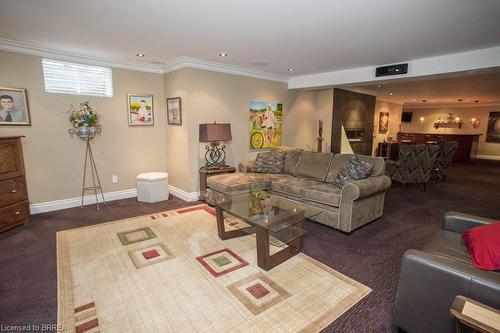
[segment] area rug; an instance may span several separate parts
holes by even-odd
[[[266,273],[257,266],[255,237],[251,235],[224,241],[218,239],[214,211],[204,204],[189,208],[133,218],[87,227],[58,232],[57,238],[58,292],[58,322],[66,332],[318,332],[337,318],[368,294],[371,289],[300,253]],[[237,227],[238,222],[228,221],[228,228]],[[271,244],[271,252],[278,250],[275,246]]]

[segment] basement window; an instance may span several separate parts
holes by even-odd
[[[111,68],[74,63],[60,61],[47,59],[42,59],[42,63],[45,87],[45,92],[56,93],[92,96],[113,97],[112,76],[112,72]]]

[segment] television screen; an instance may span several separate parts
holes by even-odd
[[[402,114],[401,121],[404,122],[411,122],[412,120],[412,112],[402,112]]]

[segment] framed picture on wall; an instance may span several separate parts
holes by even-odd
[[[0,125],[5,126],[30,126],[31,124],[27,94],[26,89],[22,88],[12,88],[0,87]]]
[[[381,134],[386,134],[388,130],[389,124],[389,113],[387,112],[380,112],[379,115],[379,128],[378,132]]]
[[[179,97],[175,97],[173,98],[167,98],[167,116],[168,124],[173,125],[182,125],[182,109],[181,98]]]
[[[153,99],[153,95],[145,94],[128,94],[127,97],[128,104],[127,102],[128,110],[127,108],[129,126],[154,126],[154,116]]]
[[[486,139],[485,141],[488,142],[496,143],[500,143],[500,112],[490,112],[488,121],[488,125]]]

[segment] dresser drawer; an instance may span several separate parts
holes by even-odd
[[[4,207],[12,204],[17,202],[24,201],[28,199],[25,178],[21,177],[0,181],[0,207]]]
[[[29,202],[25,201],[20,203],[5,207],[0,209],[0,231],[10,225],[16,224],[30,217]]]

